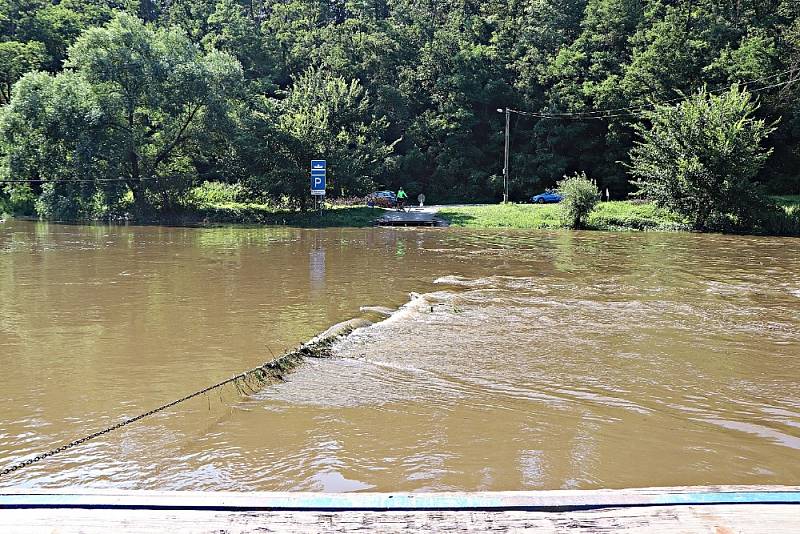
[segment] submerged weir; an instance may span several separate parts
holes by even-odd
[[[34,457],[13,464],[0,470],[0,477],[6,476],[35,463],[83,444],[91,440],[165,410],[201,395],[206,395],[216,389],[232,384],[240,395],[251,395],[259,389],[285,380],[286,375],[294,370],[308,359],[330,358],[333,354],[332,348],[335,343],[358,329],[372,326],[374,322],[364,317],[357,317],[335,324],[296,348],[258,366],[227,379],[162,405],[147,412],[125,419],[114,425],[40,454]],[[361,311],[374,315],[390,317],[416,301],[421,302],[421,296],[412,292],[410,302],[396,311],[380,306],[363,306]]]
[[[263,364],[222,381],[162,405],[147,412],[125,419],[110,427],[93,433],[27,459],[12,464],[0,470],[0,477],[7,476],[40,461],[71,449],[99,437],[151,416],[201,395],[206,395],[216,389],[232,384],[241,395],[253,394],[258,389],[285,380],[285,375],[296,368],[309,358],[325,358],[331,356],[331,346],[339,339],[351,333],[358,328],[369,326],[372,322],[363,318],[355,318],[336,324],[297,348]]]

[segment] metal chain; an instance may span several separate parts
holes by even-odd
[[[260,371],[280,369],[280,362],[291,357],[304,357],[313,356],[317,348],[326,346],[325,340],[314,344],[304,344],[296,350],[285,354],[276,359],[244,372],[173,401],[131,418],[126,419],[114,425],[70,442],[26,460],[10,466],[0,471],[0,478],[42,460],[60,453],[147,417],[230,383],[245,379],[249,376]],[[281,380],[282,374],[273,375],[276,379]]]

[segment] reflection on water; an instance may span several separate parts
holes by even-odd
[[[212,394],[0,479],[0,485],[189,489],[358,491],[577,488],[734,483],[795,483],[800,473],[800,240],[715,235],[362,229],[92,227],[12,222],[0,226],[0,466],[90,432],[255,365],[335,323],[363,314],[361,306],[401,308],[389,318],[340,342],[334,359],[308,362],[285,383],[243,399],[231,390]]]

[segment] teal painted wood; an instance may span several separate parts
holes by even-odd
[[[83,508],[227,510],[429,510],[500,510],[560,511],[615,507],[738,504],[800,504],[800,490],[786,489],[747,491],[704,491],[689,487],[682,490],[655,489],[643,490],[551,491],[511,492],[389,494],[385,493],[345,493],[341,494],[309,493],[150,492],[76,491],[0,491],[0,508]]]
[[[739,503],[760,504],[800,504],[800,492],[794,491],[785,492],[779,491],[759,491],[755,492],[713,492],[705,493],[701,492],[681,494],[668,494],[664,496],[664,504],[735,504]]]

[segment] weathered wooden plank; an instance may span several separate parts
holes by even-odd
[[[618,490],[562,490],[519,492],[429,493],[318,493],[294,492],[159,492],[149,491],[0,489],[0,509],[19,507],[99,507],[185,509],[248,510],[568,510],[584,508],[604,508],[630,506],[722,504],[797,504],[800,511],[800,486],[723,486],[719,487],[646,488]]]
[[[744,533],[800,533],[800,513],[797,505],[733,505],[672,506],[617,508],[562,512],[488,511],[458,511],[374,512],[364,511],[318,512],[311,511],[297,512],[284,511],[238,512],[182,510],[132,510],[120,509],[100,510],[78,509],[12,509],[0,511],[0,532],[27,534],[80,532],[90,534],[116,532],[151,534],[155,532],[169,532],[173,534],[212,532],[236,533],[255,532],[282,532],[286,533],[363,531],[376,532],[508,532],[533,531],[551,533],[708,533],[721,534]]]

